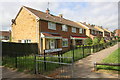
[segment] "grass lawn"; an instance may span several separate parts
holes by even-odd
[[[117,50],[110,54],[107,58],[103,59],[101,63],[120,63],[120,59],[119,61],[120,57],[120,48],[117,49]],[[96,67],[99,69],[113,70],[120,71],[120,67],[116,66],[108,66],[104,65],[100,65]]]

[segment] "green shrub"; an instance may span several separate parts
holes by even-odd
[[[95,45],[99,44],[100,40],[100,38],[96,37],[93,39],[93,45]]]
[[[118,42],[120,42],[120,36],[118,39]]]
[[[104,44],[105,43],[104,38],[101,38],[100,43],[100,44]]]
[[[92,39],[90,38],[88,38],[84,40],[84,44],[87,45],[91,45],[92,43]]]

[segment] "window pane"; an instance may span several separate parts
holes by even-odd
[[[62,25],[62,31],[68,31],[68,29],[66,25]]]
[[[76,28],[73,27],[72,30],[72,32],[76,33]]]
[[[48,29],[56,30],[56,24],[51,22],[48,22]]]
[[[79,33],[83,33],[83,31],[81,27],[79,30]]]

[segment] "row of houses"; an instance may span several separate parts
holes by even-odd
[[[11,41],[10,40],[10,33],[12,32],[8,31],[0,31],[0,41],[7,42]]]
[[[44,50],[66,50],[70,49],[70,46],[73,45],[80,45],[84,43],[84,40],[88,38],[89,37],[93,39],[96,37],[103,37],[107,40],[110,40],[114,35],[113,33],[108,30],[98,26],[88,24],[84,22],[76,22],[63,18],[63,15],[61,14],[58,16],[57,16],[50,14],[50,10],[48,9],[47,8],[46,12],[42,12],[38,10],[33,9],[25,6],[22,6],[20,10],[15,18],[16,19],[12,19],[12,27],[11,36],[12,42],[27,43],[38,43],[41,53]]]

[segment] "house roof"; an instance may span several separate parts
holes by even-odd
[[[10,36],[10,32],[8,31],[0,31],[0,36]]]
[[[105,30],[103,28],[99,26],[95,26],[95,28],[102,32]]]
[[[63,37],[59,34],[55,34],[44,32],[41,33],[45,36],[57,37]]]
[[[105,31],[110,33],[112,31],[107,30],[109,29],[104,29]]]
[[[89,25],[88,25],[85,23],[79,22],[83,25],[84,25],[90,29],[97,31],[100,31],[93,26]]]
[[[80,25],[75,22],[64,18],[60,18],[59,16],[51,15],[53,14],[48,14],[44,12],[37,10],[24,6],[22,7],[24,7],[31,12],[36,16],[40,18],[42,20],[50,21],[53,22],[67,25],[79,28],[82,28]]]

